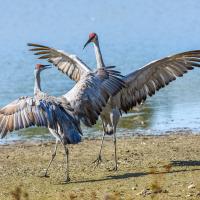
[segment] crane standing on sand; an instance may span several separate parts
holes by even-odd
[[[106,106],[102,111],[100,116],[102,120],[103,130],[103,135],[102,139],[101,146],[98,157],[95,161],[98,165],[102,160],[101,155],[104,138],[105,134],[109,135],[113,134],[113,138],[115,150],[115,170],[117,170],[117,158],[116,135],[116,128],[121,115],[121,111],[126,113],[135,106],[146,100],[147,96],[151,96],[155,94],[155,92],[169,84],[172,81],[176,79],[176,77],[180,77],[189,70],[191,70],[195,67],[200,67],[200,50],[195,50],[182,53],[166,57],[162,59],[154,61],[135,71],[127,75],[122,79],[125,83],[125,87],[121,90],[114,96],[110,98]],[[82,81],[81,73],[85,73],[91,71],[89,67],[85,64],[77,57],[56,49],[41,45],[33,44],[27,44],[34,47],[31,51],[36,51],[35,55],[43,55],[38,58],[41,59],[48,59],[49,62],[54,64],[57,68],[72,79],[78,83]],[[93,42],[94,46],[97,64],[97,69],[101,69],[105,67],[99,45],[98,37],[96,33],[91,33],[88,40],[84,46],[84,49],[89,43]],[[63,96],[68,99],[67,95]]]
[[[48,94],[41,91],[40,78],[40,72],[49,67],[46,65],[37,64],[35,70],[35,76],[34,97],[22,97],[9,104],[1,109],[0,110],[0,134],[1,138],[5,137],[7,133],[32,126],[42,126],[47,127],[56,139],[56,143],[54,152],[46,170],[45,175],[46,177],[49,168],[56,155],[58,141],[60,141],[64,147],[66,158],[66,177],[65,182],[69,182],[69,153],[66,144],[76,144],[80,142],[82,132],[80,126],[80,119],[87,126],[95,124],[101,111],[103,106],[105,106],[110,96],[115,95],[124,86],[124,82],[120,78],[121,76],[119,72],[115,71],[111,68],[107,68],[99,69],[94,72],[85,73],[81,82],[77,83],[67,95],[71,97],[71,106],[64,96],[59,97],[49,96]]]
[[[47,127],[52,134],[56,139],[56,144],[54,152],[44,175],[47,176],[47,172],[56,154],[57,145],[59,140],[61,142],[64,148],[65,152],[67,165],[66,173],[66,181],[70,180],[69,179],[69,173],[68,150],[65,144],[75,144],[80,142],[82,133],[77,119],[73,117],[72,112],[69,108],[65,98],[59,99],[53,96],[49,96],[48,94],[41,91],[40,75],[41,71],[50,68],[46,65],[37,64],[34,72],[35,76],[34,95],[33,97],[21,97],[13,102],[9,104],[0,110],[0,130],[1,138],[4,138],[8,132],[25,128],[32,126],[42,126]]]

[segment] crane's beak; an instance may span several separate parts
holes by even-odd
[[[43,65],[42,70],[47,69],[48,69],[52,68],[51,65]]]
[[[93,38],[89,38],[89,39],[85,44],[83,48],[83,49],[91,42]]]

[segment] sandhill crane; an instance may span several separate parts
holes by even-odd
[[[115,170],[117,170],[117,163],[116,140],[116,128],[122,111],[126,113],[135,106],[146,100],[147,96],[151,96],[155,94],[155,92],[169,84],[172,81],[176,79],[176,77],[180,77],[189,70],[191,70],[195,67],[200,67],[200,50],[194,50],[166,57],[162,59],[151,62],[135,71],[125,76],[123,79],[126,85],[123,89],[114,96],[110,98],[106,106],[102,111],[100,116],[102,120],[103,130],[103,134],[100,151],[98,156],[95,162],[97,162],[97,166],[101,161],[101,153],[105,134],[113,134],[113,138],[115,150]],[[56,49],[45,46],[35,45],[30,44],[28,45],[36,47],[30,50],[36,51],[35,55],[45,54],[38,59],[48,59],[49,62],[54,64],[58,69],[68,76],[73,80],[77,82],[81,81],[81,77],[80,74],[90,71],[90,68],[85,64],[77,57]],[[99,45],[98,37],[96,33],[90,33],[89,38],[84,47],[85,48],[88,44],[92,42],[94,46],[97,64],[97,69],[101,69],[105,67]]]
[[[108,67],[103,69],[99,69],[94,72],[85,73],[82,78],[82,81],[76,84],[68,94],[70,96],[71,106],[65,97],[59,97],[49,96],[48,94],[41,91],[40,82],[40,72],[49,67],[46,65],[37,64],[35,70],[35,76],[34,97],[21,97],[8,105],[0,109],[0,134],[1,138],[4,138],[8,132],[25,128],[32,126],[43,126],[48,128],[54,137],[56,137],[56,142],[55,149],[52,155],[52,157],[45,172],[45,176],[47,176],[47,172],[56,154],[58,141],[60,141],[64,147],[66,158],[66,177],[65,182],[69,182],[69,153],[66,144],[75,144],[80,142],[82,132],[80,126],[80,119],[88,126],[95,124],[101,111],[103,106],[105,106],[110,96],[115,95],[124,85],[123,81],[120,78],[121,76],[119,72],[112,69],[114,67]]]
[[[8,132],[25,128],[32,126],[43,126],[48,128],[52,134],[56,139],[56,143],[54,153],[53,151],[52,157],[45,172],[46,177],[49,168],[56,154],[57,145],[59,140],[63,144],[65,152],[67,165],[66,176],[66,181],[70,180],[69,179],[69,173],[68,150],[65,144],[75,144],[80,142],[82,133],[77,119],[71,114],[73,114],[65,99],[53,97],[41,91],[40,76],[41,71],[49,68],[48,65],[37,64],[34,72],[35,76],[34,95],[33,97],[21,97],[1,109],[0,110],[0,130],[1,138],[4,138]]]

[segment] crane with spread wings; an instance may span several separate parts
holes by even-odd
[[[126,75],[122,79],[125,83],[125,87],[122,88],[116,95],[111,97],[106,105],[103,109],[100,115],[102,121],[103,129],[103,135],[102,139],[101,146],[98,157],[95,161],[98,165],[102,160],[101,155],[104,138],[105,134],[112,135],[112,133],[114,138],[115,156],[115,170],[117,170],[117,158],[116,135],[116,128],[120,118],[122,111],[126,113],[135,106],[145,101],[147,97],[155,94],[155,92],[168,85],[172,81],[176,80],[176,77],[181,77],[190,70],[191,70],[195,67],[200,67],[200,50],[190,51],[181,53],[163,58],[149,63],[141,68]],[[41,45],[29,43],[28,46],[34,47],[30,50],[35,52],[35,55],[40,55],[39,59],[47,59],[47,61],[51,63],[59,70],[73,80],[78,84],[82,82],[84,74],[93,71],[76,56],[56,49]],[[105,68],[105,66],[100,49],[98,37],[96,33],[90,33],[89,38],[84,47],[85,48],[89,43],[93,43],[95,52],[97,65],[97,69],[101,69]],[[68,92],[64,97],[70,101],[71,98]],[[88,106],[86,103],[85,105],[87,108]]]

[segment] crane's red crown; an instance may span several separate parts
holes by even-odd
[[[87,42],[85,44],[83,48],[84,49],[89,43],[94,42],[95,42],[96,39],[97,41],[97,34],[92,32],[92,33],[89,34],[89,38]]]
[[[89,34],[89,38],[91,39],[97,36],[97,34],[92,32],[92,33]]]
[[[35,69],[39,69],[38,70],[42,68],[44,65],[42,64],[36,64]]]

